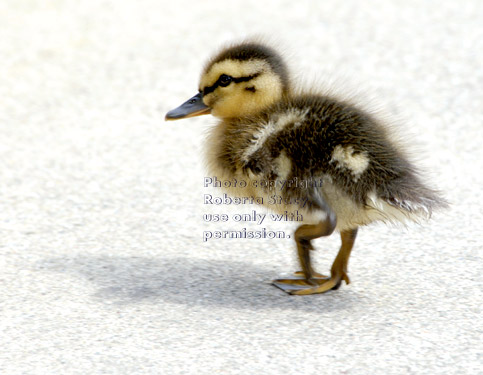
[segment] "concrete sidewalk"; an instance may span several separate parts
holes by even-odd
[[[482,374],[482,293],[483,105],[483,7],[480,0],[454,1],[331,1],[317,2],[269,1],[261,5],[255,1],[54,1],[43,2],[6,0],[0,7],[0,374],[422,374]],[[204,223],[202,215],[207,212],[233,214],[242,208],[203,205],[203,194],[216,191],[203,187],[204,168],[201,158],[206,130],[215,122],[207,117],[165,124],[163,114],[195,93],[203,63],[222,43],[258,33],[280,39],[294,63],[294,71],[308,81],[314,77],[342,92],[358,88],[400,124],[402,135],[410,134],[421,165],[430,171],[430,184],[441,189],[452,204],[451,209],[435,215],[431,224],[403,229],[378,225],[361,229],[350,265],[351,284],[324,295],[292,297],[269,285],[270,280],[298,269],[292,239],[223,239],[203,241],[203,231],[239,228],[239,224]],[[317,269],[326,273],[339,245],[338,237],[316,240]],[[292,223],[266,223],[266,230],[293,231]],[[246,223],[247,231],[261,228],[257,223]]]

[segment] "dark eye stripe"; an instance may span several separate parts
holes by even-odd
[[[259,76],[260,74],[261,73],[256,73],[254,74],[249,76],[243,77],[232,77],[232,81],[236,83],[246,82],[251,80]],[[220,77],[212,86],[206,87],[203,90],[203,95],[207,95],[212,92],[216,90],[220,85]]]

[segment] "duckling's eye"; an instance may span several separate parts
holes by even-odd
[[[225,87],[229,85],[232,81],[233,79],[232,77],[225,74],[222,74],[219,78],[219,85],[223,87]]]

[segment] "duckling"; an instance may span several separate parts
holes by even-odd
[[[313,92],[294,89],[285,62],[276,50],[263,42],[246,41],[224,48],[208,61],[201,74],[198,93],[186,102],[166,114],[166,120],[174,120],[207,114],[220,118],[218,124],[212,128],[207,140],[207,162],[210,174],[221,180],[246,180],[246,188],[234,187],[226,189],[235,196],[247,196],[268,197],[275,192],[283,198],[280,203],[268,207],[277,212],[298,212],[304,219],[295,231],[294,236],[301,269],[291,277],[274,280],[272,284],[290,294],[301,295],[322,293],[339,288],[343,280],[349,285],[348,263],[359,227],[378,221],[393,223],[429,219],[433,210],[447,205],[437,192],[425,186],[411,162],[383,124],[371,114],[346,102]],[[315,272],[311,264],[312,239],[331,235],[335,230],[340,233],[341,247],[332,265],[329,277]],[[260,183],[273,180],[274,184]]]

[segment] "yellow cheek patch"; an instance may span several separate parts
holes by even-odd
[[[244,84],[234,84],[227,87],[217,89],[216,92],[208,95],[208,100],[212,109],[212,115],[219,117],[239,117],[251,115],[257,113],[281,98],[282,94],[282,88],[278,76],[271,74],[267,74],[267,76],[263,75]],[[248,86],[255,87],[255,92],[246,90]]]

